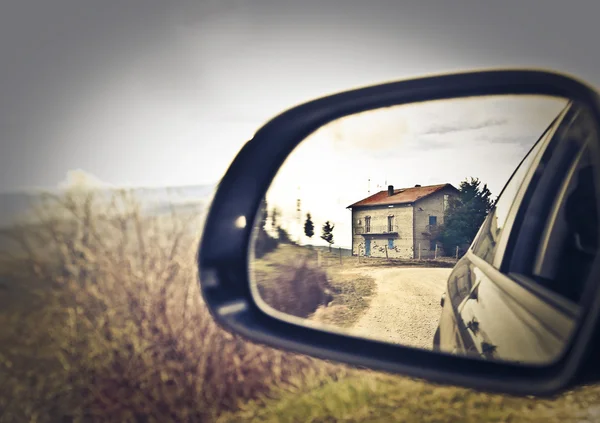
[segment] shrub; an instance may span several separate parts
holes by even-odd
[[[344,368],[306,357],[283,352],[252,344],[222,330],[214,323],[202,301],[197,281],[196,256],[202,217],[192,214],[185,215],[145,216],[138,202],[128,192],[118,192],[108,200],[89,192],[71,192],[59,197],[47,196],[40,202],[35,224],[22,225],[2,234],[18,246],[3,252],[0,263],[1,280],[10,285],[4,294],[13,305],[0,311],[0,420],[4,422],[37,421],[208,421],[225,410],[234,410],[240,402],[265,397],[273,389],[290,389],[345,372]]]
[[[298,245],[291,238],[290,234],[285,229],[281,227],[277,227],[277,229],[278,239],[280,243],[292,245]]]
[[[312,264],[308,258],[293,256],[284,262],[272,261],[268,255],[265,259],[269,271],[260,270],[254,271],[258,290],[262,300],[275,309],[284,313],[299,317],[308,317],[317,310],[320,305],[325,305],[333,299],[331,287],[326,273]],[[290,254],[294,254],[295,247],[288,247]]]
[[[254,253],[255,257],[260,258],[273,251],[277,248],[278,244],[278,240],[272,237],[268,234],[264,228],[261,227],[257,229],[257,234],[255,239],[254,248]]]

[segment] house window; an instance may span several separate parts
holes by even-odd
[[[443,197],[443,210],[445,213],[448,208],[449,204],[449,195],[447,194],[446,193]]]
[[[435,251],[436,247],[436,241],[432,240],[430,240],[430,249],[431,251]]]
[[[391,238],[389,238],[388,241],[388,249],[394,249],[394,240]]]
[[[365,232],[370,232],[371,227],[370,229],[371,218],[372,217],[369,216],[365,217]]]
[[[394,216],[388,216],[388,232],[393,232],[394,220]]]
[[[429,224],[430,226],[434,226],[437,225],[437,216],[429,216]]]

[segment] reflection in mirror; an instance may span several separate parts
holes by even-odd
[[[596,210],[590,206],[582,217],[581,201],[595,196],[591,157],[586,146],[597,139],[596,130],[585,109],[563,98],[540,96],[487,96],[433,101],[379,109],[341,118],[318,129],[299,145],[286,160],[269,189],[255,223],[250,270],[254,293],[266,312],[288,314],[305,323],[356,336],[413,347],[482,358],[544,365],[559,358],[576,324],[584,282],[598,247]],[[569,281],[568,268],[578,266],[577,281]],[[525,216],[521,227],[515,218],[517,210]]]

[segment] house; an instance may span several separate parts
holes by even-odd
[[[431,239],[437,227],[443,223],[444,215],[449,203],[449,197],[458,195],[459,191],[450,183],[427,186],[416,185],[414,187],[395,189],[391,184],[386,191],[381,191],[346,207],[351,210],[352,218],[352,254],[362,256],[398,258],[434,258],[437,243]],[[441,245],[438,245],[438,255],[442,254]]]

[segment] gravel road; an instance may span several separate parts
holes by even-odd
[[[434,334],[441,314],[440,299],[446,287],[447,279],[452,269],[448,268],[380,268],[366,269],[362,268],[359,273],[374,277],[377,287],[377,291],[371,302],[368,310],[353,327],[351,331],[354,335],[417,347],[431,349]]]

